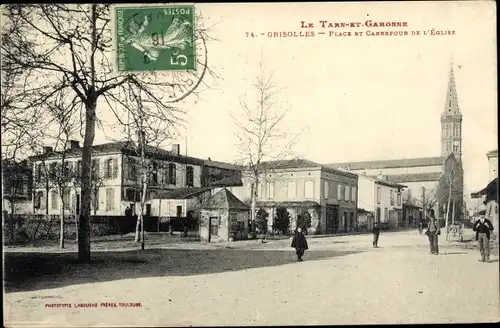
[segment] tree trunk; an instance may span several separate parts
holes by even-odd
[[[86,105],[85,136],[82,155],[82,182],[81,205],[81,211],[80,220],[78,228],[78,259],[81,261],[90,261],[91,257],[90,242],[90,225],[91,203],[91,180],[90,176],[91,164],[91,154],[95,133],[96,114],[95,112],[97,103],[94,95],[93,99],[89,97],[89,101]]]
[[[2,208],[2,231],[5,227],[5,225],[7,217],[6,218],[5,212],[6,204],[6,200],[4,196],[5,181],[4,177],[4,165],[0,165],[1,167],[1,180],[2,185],[1,186]]]
[[[448,199],[448,201],[446,213],[445,224],[446,236],[446,240],[448,240],[448,220],[450,211],[451,201],[451,194]]]
[[[455,201],[453,201],[452,204],[452,227],[455,223]]]
[[[13,242],[14,240],[14,221],[15,207],[14,194],[13,196],[10,203],[11,205],[11,213],[9,222],[10,230],[10,241]],[[13,191],[14,193],[16,192],[14,191]]]
[[[62,203],[61,201],[60,227],[60,236],[59,245],[62,250],[64,247],[64,207],[65,203],[64,202],[63,197],[61,197]]]
[[[252,191],[252,195],[251,212],[252,232],[252,238],[255,239],[256,237],[256,201],[258,194],[258,178],[257,178]]]
[[[147,186],[147,182],[145,181],[143,184],[143,190],[141,199],[140,214],[139,213],[140,218],[141,232],[141,237],[142,249],[144,249],[144,210],[146,199]]]

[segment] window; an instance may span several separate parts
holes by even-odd
[[[162,167],[162,184],[168,184],[169,182],[169,174],[168,167],[164,162],[161,167]]]
[[[35,181],[36,183],[40,183],[42,179],[42,164],[36,164],[35,177]]]
[[[169,163],[168,166],[168,173],[170,180],[169,179],[169,184],[176,185],[176,165],[173,163]]]
[[[58,195],[57,191],[53,190],[51,193],[51,206],[52,210],[57,210],[58,208]]]
[[[107,160],[106,165],[106,178],[111,179],[117,178],[118,174],[118,164],[116,159],[111,158]]]
[[[81,181],[81,174],[82,170],[81,166],[82,166],[81,160],[78,160],[76,163],[75,178],[76,176],[77,181]]]
[[[67,189],[63,191],[63,195],[64,207],[65,210],[69,210],[71,207],[71,197],[70,199],[71,194],[69,189]]]
[[[266,192],[266,185],[264,183],[260,183],[262,184],[259,184],[258,197],[261,198],[265,198]]]
[[[344,195],[344,199],[345,201],[349,201],[350,192],[350,188],[347,184],[345,187]]]
[[[341,200],[342,198],[342,191],[343,189],[341,184],[338,184],[337,189],[337,200]]]
[[[314,181],[310,181],[310,180],[304,182],[304,197],[307,198],[314,198]]]
[[[398,192],[397,197],[397,206],[401,206],[402,204],[402,197],[401,192]]]
[[[273,182],[268,182],[267,185],[267,194],[268,198],[274,198],[274,191],[275,183]]]
[[[137,163],[135,159],[136,158],[131,157],[129,158],[128,159],[128,173],[127,175],[129,180],[131,180],[135,182],[137,181]]]
[[[357,197],[357,188],[353,186],[351,189],[351,193],[352,193],[351,197],[351,201],[355,202]]]
[[[91,169],[92,178],[95,182],[98,178],[99,180],[99,159],[94,159],[92,160]]]
[[[136,199],[136,194],[135,189],[129,188],[128,187],[125,191],[125,201],[135,201]]]
[[[108,188],[110,189],[106,189],[106,211],[109,211],[114,209],[114,189]]]
[[[54,163],[50,163],[49,167],[49,171],[52,178],[54,178],[56,176],[57,172],[57,163],[53,162]]]
[[[288,181],[287,186],[287,197],[291,199],[297,198],[296,197],[296,182],[294,181]]]
[[[186,169],[186,185],[189,186],[193,186],[194,184],[194,171],[193,167],[189,166]]]
[[[156,185],[158,184],[158,163],[153,161],[152,164],[151,180],[151,184]]]
[[[35,194],[34,203],[34,208],[36,209],[40,209],[45,207],[42,207],[42,200],[44,205],[45,202],[43,200],[43,191],[37,191]]]
[[[91,206],[95,213],[99,208],[99,188],[92,188],[91,197]]]
[[[394,195],[394,191],[392,190],[390,190],[390,205],[394,205],[395,203]]]
[[[381,191],[380,187],[377,187],[377,203],[380,204],[381,200]]]
[[[330,185],[328,181],[325,181],[324,184],[324,198],[327,199],[328,199],[329,195],[329,185]]]

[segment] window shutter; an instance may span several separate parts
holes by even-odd
[[[113,178],[117,178],[118,176],[118,161],[117,159],[113,159]]]

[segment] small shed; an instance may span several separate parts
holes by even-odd
[[[248,238],[248,223],[250,211],[249,206],[244,203],[228,190],[223,188],[206,201],[201,207],[200,222],[200,239],[208,241],[230,241]]]

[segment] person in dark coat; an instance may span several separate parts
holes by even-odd
[[[374,248],[378,248],[378,243],[380,231],[380,228],[377,221],[372,229],[373,239],[373,246]]]
[[[476,232],[476,240],[478,241],[480,250],[481,256],[480,262],[489,262],[490,252],[489,246],[490,236],[490,232],[494,230],[493,223],[492,225],[491,221],[485,218],[485,214],[483,211],[480,215],[480,219],[475,222],[472,230]]]
[[[434,213],[430,213],[430,220],[428,224],[427,229],[425,233],[428,237],[430,245],[430,254],[438,255],[439,253],[438,241],[438,237],[440,234],[440,229],[439,224],[434,215]]]
[[[306,239],[303,233],[301,228],[298,228],[293,238],[291,245],[294,249],[295,247],[298,260],[298,261],[302,261],[302,257],[306,249],[307,251],[308,249],[308,244]]]

